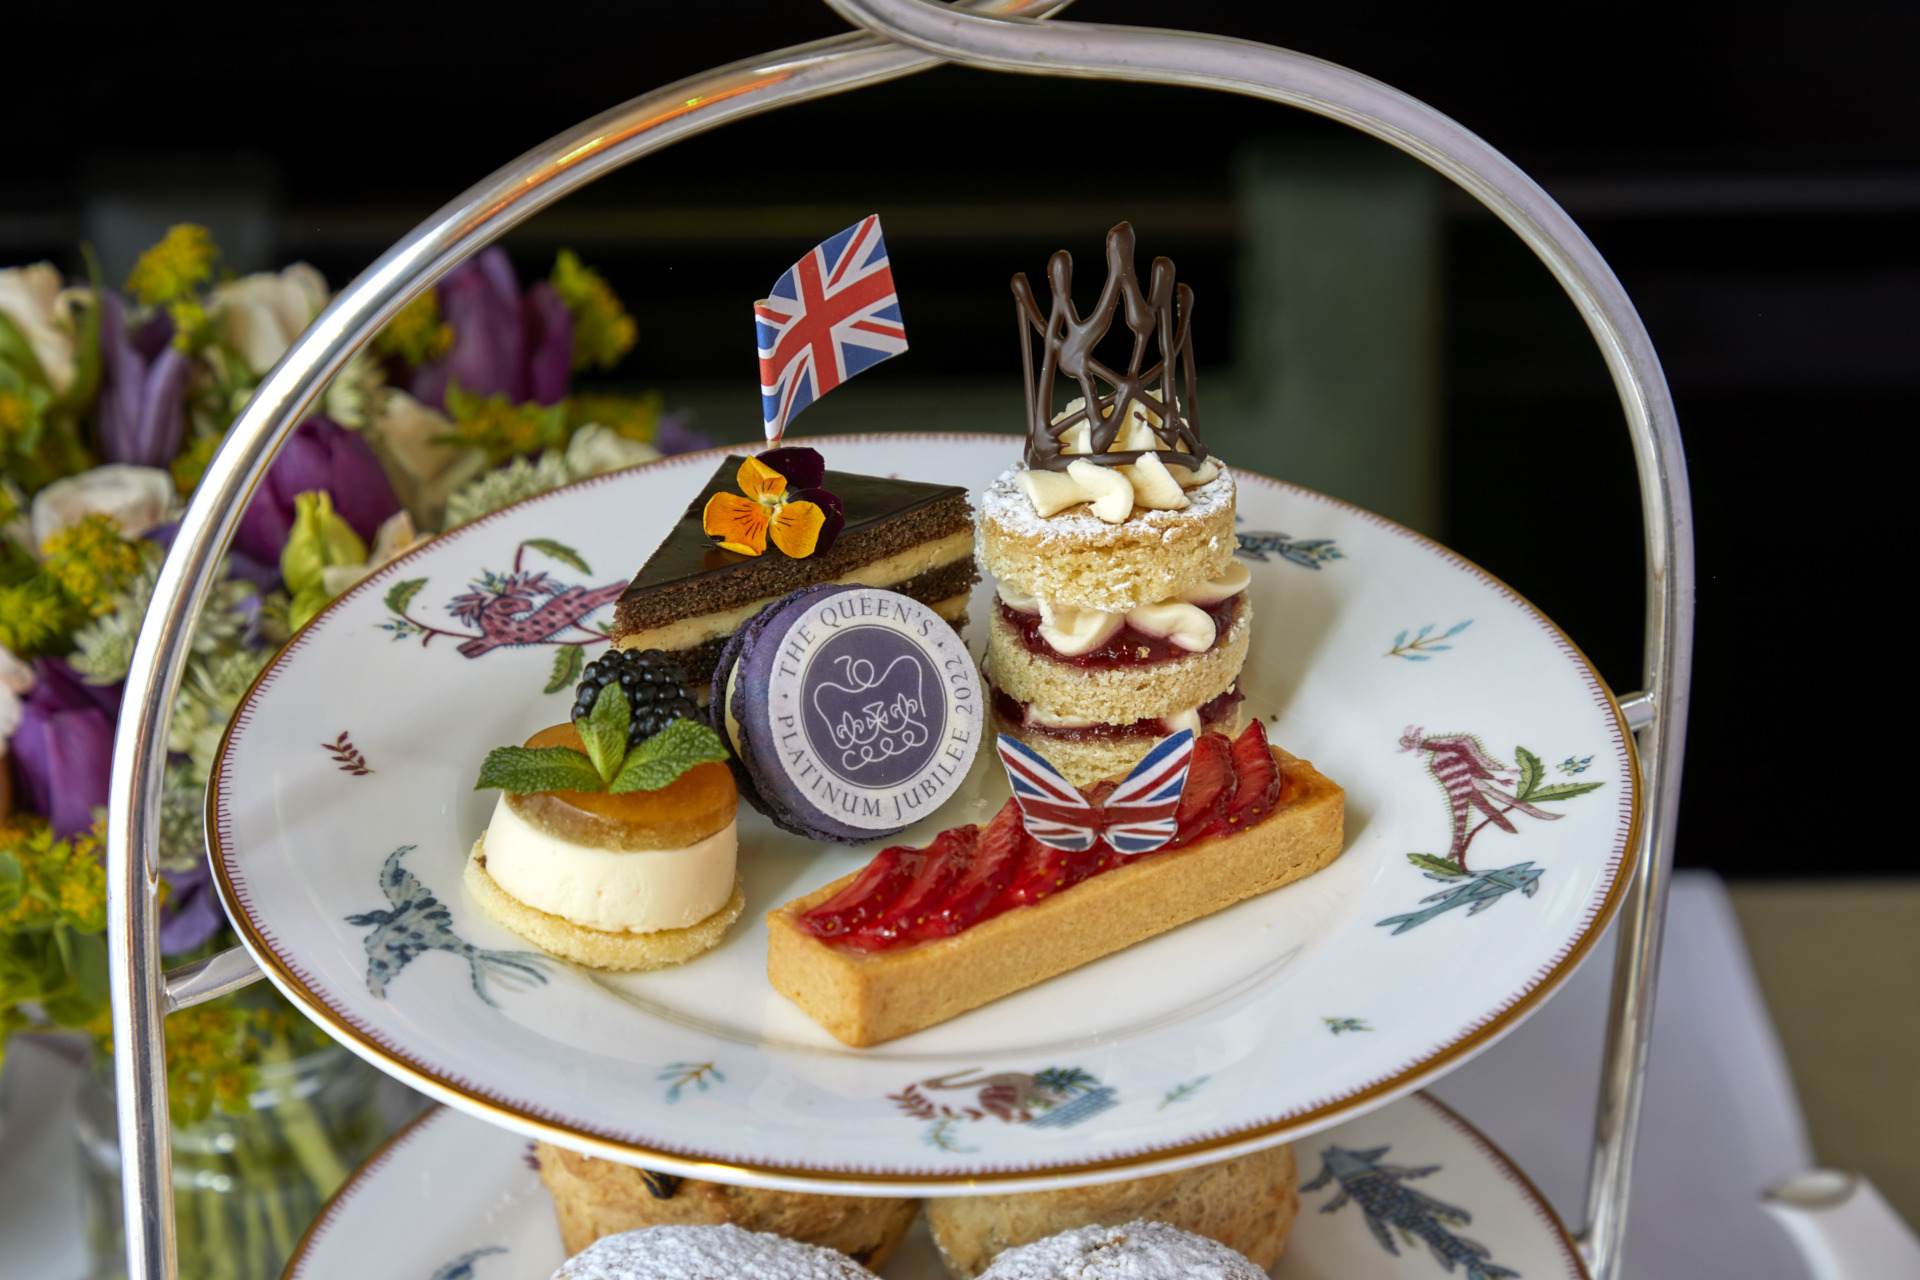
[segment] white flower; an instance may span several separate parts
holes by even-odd
[[[523,457],[515,457],[505,466],[485,474],[450,495],[446,503],[446,523],[449,530],[522,499],[550,491],[576,479],[559,453],[549,449],[534,463]]]
[[[0,270],[0,310],[23,334],[56,395],[64,394],[71,385],[75,374],[73,308],[90,297],[89,291],[64,289],[60,273],[51,263],[43,262],[23,267]]]
[[[357,431],[365,430],[377,394],[385,381],[381,366],[370,356],[368,348],[364,347],[351,356],[325,388],[322,399],[322,413],[336,423]]]
[[[452,434],[455,428],[448,418],[397,389],[387,388],[374,395],[375,409],[362,435],[372,444],[399,498],[421,528],[439,528],[449,494],[488,470],[484,451],[436,442],[438,437]]]
[[[594,476],[657,459],[663,455],[651,444],[625,438],[610,428],[596,424],[587,424],[575,432],[565,451],[565,458],[568,469],[577,479]]]
[[[21,715],[21,698],[31,690],[37,678],[31,665],[21,660],[4,646],[0,646],[0,756],[4,756],[6,743],[18,726]]]
[[[113,519],[123,536],[134,539],[165,520],[177,501],[172,475],[162,469],[117,463],[107,464],[52,482],[34,496],[30,516],[31,535],[36,549],[55,533],[77,523],[86,515],[98,513]]]
[[[295,263],[279,273],[257,273],[213,287],[209,309],[220,309],[220,340],[235,350],[258,375],[268,371],[325,306],[329,296],[325,279],[316,269],[305,263]]]

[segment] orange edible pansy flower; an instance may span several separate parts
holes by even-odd
[[[764,555],[769,537],[779,551],[796,560],[830,548],[845,523],[839,498],[817,486],[824,475],[824,464],[816,450],[784,447],[743,461],[735,477],[742,494],[722,492],[712,496],[703,511],[703,530],[726,550],[749,556]]]

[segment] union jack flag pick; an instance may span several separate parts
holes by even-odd
[[[1059,849],[1082,853],[1103,837],[1118,852],[1132,856],[1161,848],[1178,833],[1177,812],[1192,760],[1195,736],[1190,729],[1184,729],[1157,744],[1102,803],[1097,804],[1066,780],[1052,765],[1030,747],[1007,734],[998,735],[998,752],[1021,810],[1026,831],[1038,842]]]
[[[775,282],[771,296],[754,303],[766,438],[777,443],[793,418],[819,398],[856,374],[907,349],[906,337],[878,215],[871,215],[814,248]]]

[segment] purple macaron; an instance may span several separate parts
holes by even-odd
[[[981,737],[982,695],[974,662],[952,626],[921,601],[880,588],[823,584],[800,589],[772,603],[746,622],[723,647],[713,677],[709,722],[735,749],[730,768],[746,803],[785,830],[815,841],[860,844],[887,839],[929,815],[958,789]]]

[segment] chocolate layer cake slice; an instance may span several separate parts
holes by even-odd
[[[734,489],[742,457],[726,457],[619,599],[612,634],[618,648],[661,649],[681,663],[692,683],[707,684],[726,638],[764,606],[801,587],[822,583],[883,587],[923,601],[958,629],[964,627],[969,594],[976,581],[972,512],[965,488],[827,470],[821,486],[840,499],[846,523],[831,548],[803,559],[792,559],[770,544],[763,555],[750,556],[721,549],[703,530],[702,513],[713,494]]]

